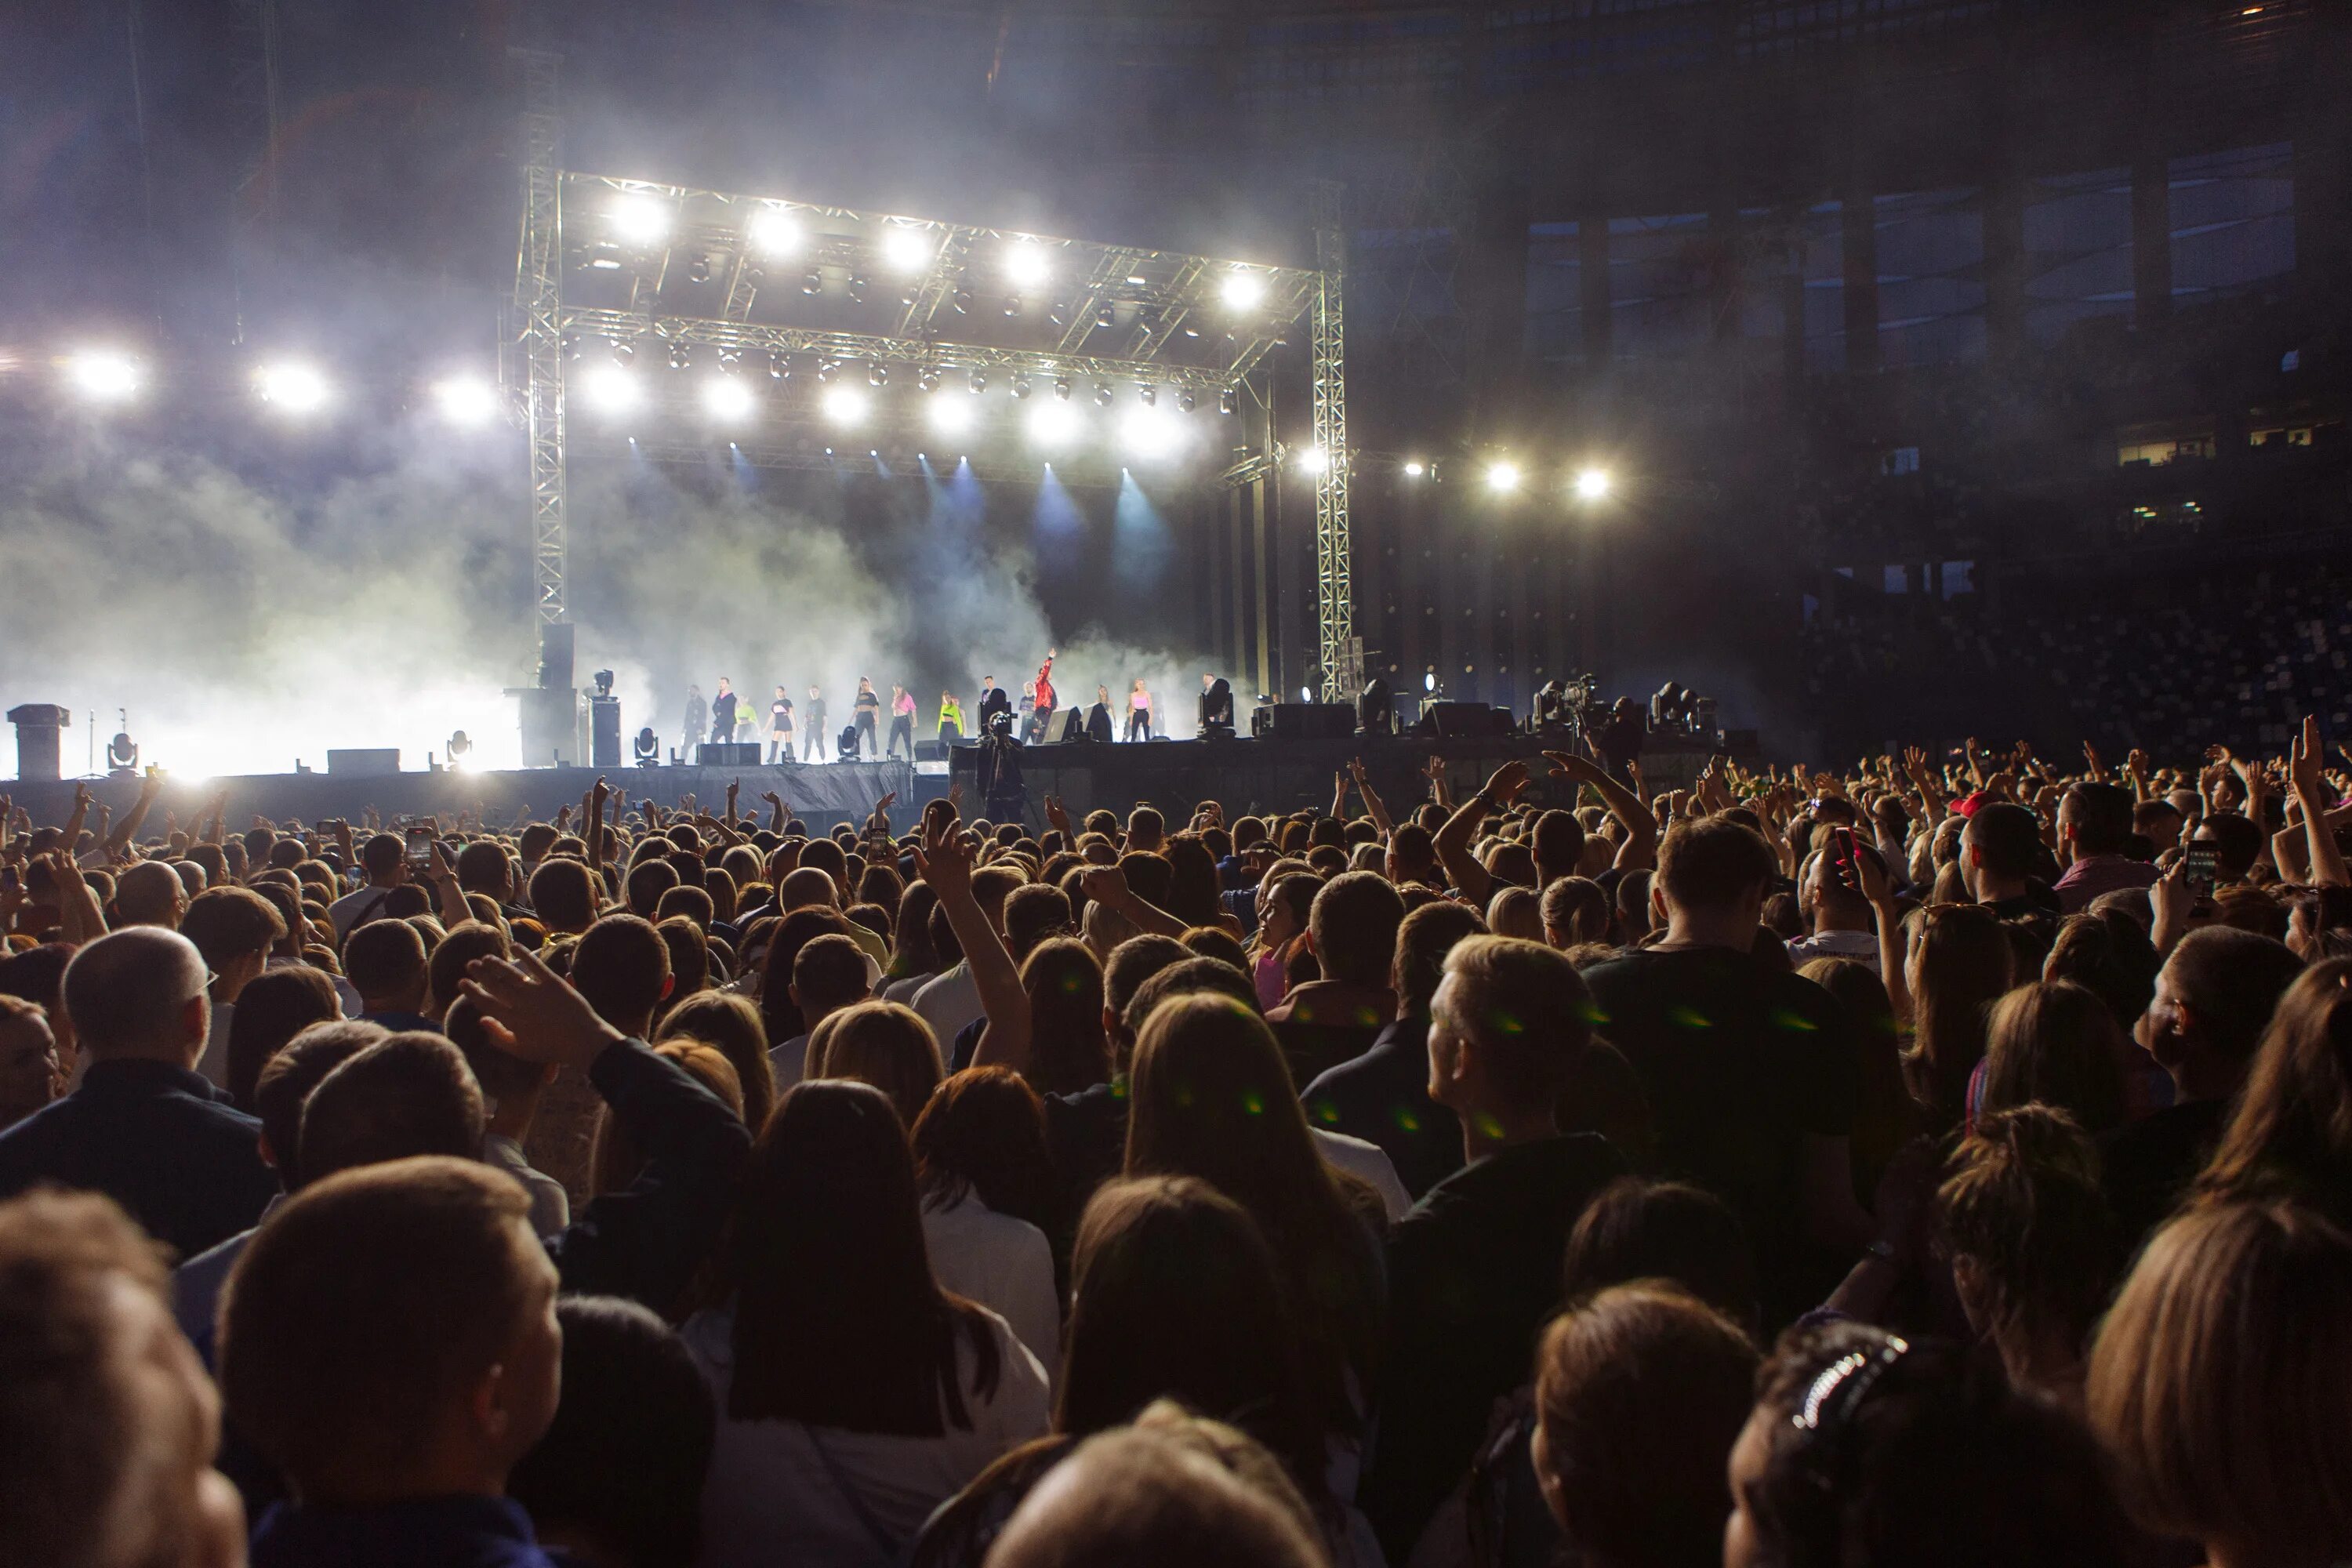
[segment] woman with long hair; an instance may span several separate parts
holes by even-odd
[[[898,903],[892,946],[892,962],[885,973],[885,983],[879,994],[885,1000],[911,1003],[914,993],[950,966],[932,940],[931,915],[938,903],[936,892],[920,880],[908,884]]]
[[[940,1083],[910,1131],[928,1250],[941,1287],[1001,1313],[1052,1376],[1060,1363],[1061,1313],[1055,1259],[1048,1237],[1056,1200],[1055,1172],[1039,1096],[1019,1075],[1001,1066],[966,1069]]]
[[[1197,994],[1171,999],[1154,1011],[1139,1033],[1130,1072],[1127,1176],[1195,1175],[1243,1206],[1264,1229],[1279,1262],[1300,1330],[1308,1384],[1328,1431],[1345,1440],[1360,1432],[1383,1333],[1385,1284],[1374,1229],[1384,1211],[1368,1184],[1335,1170],[1317,1149],[1282,1055],[1267,1024],[1241,1003],[1223,994]]]
[[[1984,1053],[1989,1009],[2009,988],[2013,961],[2011,944],[2000,919],[1989,909],[1977,904],[1930,904],[1908,921],[1908,952],[1898,963],[1881,965],[1889,991],[1897,1016],[1911,1024],[1911,1044],[1905,1055],[1906,1074],[1914,1096],[1927,1110],[1931,1126],[1948,1129],[1960,1122],[1969,1079]]]
[[[1279,866],[1270,870],[1259,891],[1259,923],[1251,946],[1253,981],[1263,1010],[1277,1006],[1289,991],[1291,962],[1295,952],[1302,946],[1314,898],[1322,886],[1322,879],[1304,869],[1300,868],[1283,874]]]
[[[777,1096],[767,1037],[757,1006],[748,998],[731,992],[704,991],[688,997],[665,1013],[656,1026],[655,1045],[683,1037],[714,1046],[735,1069],[742,1096],[742,1110],[746,1124],[756,1136],[772,1113]]]
[[[1111,1048],[1104,1026],[1104,985],[1102,966],[1083,941],[1053,937],[1034,949],[1021,967],[1021,984],[1028,1001],[1028,1042],[1025,1076],[1038,1094],[1073,1094],[1112,1078]]]
[[[940,1048],[929,1025],[910,1008],[899,1004],[869,1001],[846,1008],[824,1020],[832,1026],[819,1056],[818,1043],[813,1038],[804,1070],[805,1077],[855,1079],[880,1089],[890,1100],[903,1124],[910,1124],[919,1117],[944,1075]]]
[[[703,1504],[706,1568],[799,1562],[875,1566],[895,1563],[930,1512],[1004,1452],[1047,1430],[1047,1380],[1042,1368],[999,1315],[940,1289],[926,1252],[913,1162],[903,1126],[882,1092],[864,1084],[821,1080],[794,1086],[755,1142],[717,1269],[723,1304],[688,1319],[682,1335],[713,1386],[722,1415]]]
[[[2063,981],[2021,984],[1994,1003],[1988,1023],[1986,1054],[1971,1079],[1968,1123],[1972,1129],[1983,1116],[2036,1102],[2066,1111],[2082,1131],[2095,1137],[2120,1126],[2125,1116],[2126,1044],[2105,1003],[2086,987]]]
[[[2290,1198],[2328,1213],[2340,1223],[2352,1224],[2352,959],[2328,959],[2315,964],[2295,980],[2279,1002],[2221,1139],[2196,1186],[2201,1194],[2237,1199]]]
[[[1188,926],[1226,927],[1230,918],[1223,908],[1215,861],[1198,834],[1186,832],[1170,837],[1163,850],[1171,872],[1163,908]]]

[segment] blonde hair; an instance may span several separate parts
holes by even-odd
[[[890,1100],[903,1124],[910,1129],[944,1075],[940,1047],[928,1023],[910,1008],[897,1003],[866,1002],[830,1016],[822,1053],[813,1037],[805,1077],[860,1080],[882,1090]]]

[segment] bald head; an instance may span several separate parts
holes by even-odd
[[[115,906],[121,924],[148,925],[177,930],[191,896],[184,882],[169,863],[150,860],[138,863],[122,871],[116,879]]]
[[[82,1049],[95,1058],[138,1058],[165,1060],[190,1069],[202,1056],[211,1015],[205,996],[206,967],[194,944],[175,932],[153,926],[134,926],[110,933],[80,948],[68,965],[62,981],[65,1005]],[[160,868],[175,887],[178,879]]]

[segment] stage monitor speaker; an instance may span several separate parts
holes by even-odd
[[[1345,703],[1279,703],[1261,707],[1253,713],[1252,728],[1255,738],[1282,741],[1316,740],[1345,740],[1356,733],[1357,719],[1353,705]]]
[[[549,689],[568,689],[574,686],[574,628],[570,623],[558,622],[541,625],[539,676],[536,685]]]
[[[7,711],[5,717],[16,729],[18,757],[17,777],[21,782],[53,781],[61,778],[60,731],[70,724],[70,710],[58,705],[36,703],[21,705]]]
[[[759,742],[709,742],[697,745],[695,756],[697,765],[706,767],[749,768],[762,766],[763,752]]]
[[[400,773],[398,748],[328,750],[328,774],[351,777],[376,777],[394,775]]]
[[[1479,703],[1461,701],[1438,701],[1429,705],[1427,717],[1438,737],[1446,739],[1489,738],[1508,733],[1512,728],[1513,715],[1509,710]]]
[[[617,698],[592,697],[590,700],[591,731],[591,765],[599,769],[618,769],[622,764],[621,706]]]

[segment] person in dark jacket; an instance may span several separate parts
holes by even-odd
[[[89,1066],[78,1089],[0,1134],[0,1198],[44,1183],[102,1193],[121,1205],[142,1226],[184,1258],[252,1226],[278,1190],[276,1177],[258,1152],[259,1121],[232,1108],[226,1096],[194,1070],[209,1037],[206,967],[193,942],[162,927],[136,925],[82,946],[68,966],[63,983],[65,1005]]]

